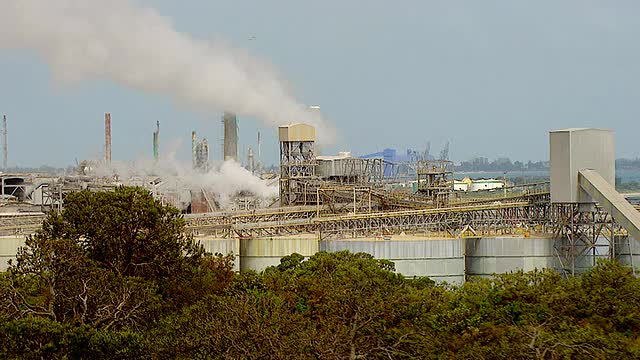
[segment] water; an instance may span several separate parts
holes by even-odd
[[[640,182],[640,170],[638,169],[617,169],[616,172],[616,177],[619,177],[623,183],[626,182],[635,181]]]

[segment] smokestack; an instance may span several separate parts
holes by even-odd
[[[258,155],[257,153],[258,159],[258,165],[261,166],[261,134],[259,130],[258,129],[257,138],[257,149]]]
[[[159,156],[159,121],[157,121],[157,125],[156,130],[153,134],[153,152],[154,160],[158,162]]]
[[[6,115],[3,115],[2,131],[3,139],[3,168],[6,172],[6,170],[8,166],[8,137],[7,122]]]
[[[254,155],[253,150],[250,145],[248,151],[248,164],[249,170],[253,175],[254,171]]]
[[[110,113],[105,113],[105,158],[106,164],[111,164],[111,118]]]
[[[197,164],[196,163],[196,151],[197,143],[196,130],[192,131],[192,166],[195,170]]]
[[[223,117],[224,131],[223,158],[224,161],[233,160],[238,162],[238,148],[237,119],[235,113],[225,112]]]

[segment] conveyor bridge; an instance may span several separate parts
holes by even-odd
[[[613,186],[594,170],[585,169],[579,171],[578,180],[580,187],[596,201],[602,209],[611,215],[615,221],[621,225],[633,239],[640,240],[640,213],[622,195],[617,192]]]

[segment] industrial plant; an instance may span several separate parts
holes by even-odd
[[[160,143],[160,123],[156,122],[153,134],[153,163],[144,171],[122,169],[112,157],[111,114],[104,115],[105,132],[104,158],[84,160],[78,163],[76,173],[62,176],[1,173],[2,205],[0,215],[0,270],[4,270],[27,236],[39,230],[47,212],[64,210],[65,196],[76,191],[110,191],[121,185],[142,187],[163,203],[180,209],[184,214],[188,229],[211,253],[234,254],[236,271],[261,270],[279,263],[281,257],[295,253],[310,256],[319,251],[339,251],[366,252],[377,258],[394,261],[397,272],[410,277],[428,277],[437,281],[460,284],[470,277],[521,270],[552,268],[568,276],[580,273],[595,265],[598,259],[617,259],[632,266],[640,260],[640,212],[614,189],[615,157],[612,130],[579,128],[550,131],[550,181],[514,185],[504,180],[455,180],[453,164],[448,158],[448,143],[438,157],[426,151],[409,150],[403,159],[388,151],[357,157],[347,151],[332,155],[318,155],[316,143],[316,127],[303,122],[278,126],[279,171],[265,171],[261,159],[261,134],[257,134],[257,155],[250,146],[245,160],[238,157],[238,119],[234,113],[225,112],[222,118],[222,160],[210,159],[210,141],[193,130],[191,134],[192,159],[190,168],[177,171],[165,170]],[[3,168],[7,169],[7,120],[3,117]],[[235,185],[217,180],[228,170]],[[400,180],[413,186],[397,187]]]

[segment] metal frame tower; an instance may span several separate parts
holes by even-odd
[[[280,161],[280,201],[281,205],[288,205],[303,203],[305,199],[298,195],[306,194],[301,187],[304,182],[315,178],[317,165],[315,157],[315,128],[309,125],[299,123],[279,127]]]

